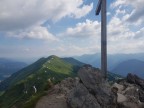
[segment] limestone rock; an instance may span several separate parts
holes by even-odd
[[[118,94],[118,108],[144,108],[144,90],[143,88],[144,80],[140,78],[136,75],[130,74],[128,74],[126,80],[122,80],[122,81],[118,83],[124,86],[124,88],[121,93]]]
[[[115,108],[117,99],[117,94],[111,91],[111,90],[107,81],[104,81],[102,74],[99,69],[93,68],[93,67],[89,65],[85,65],[85,66],[81,68],[78,72],[78,76],[80,79],[81,82],[78,87],[77,85],[76,88],[74,88],[69,96],[71,97],[69,98],[68,99],[68,103],[71,107],[72,108],[83,108],[82,105],[84,101],[84,108],[87,106],[86,108]],[[90,102],[92,102],[91,105],[90,104],[89,106]]]
[[[68,104],[71,108],[101,108],[99,104],[93,95],[90,94],[86,87],[82,84],[78,84],[77,87],[72,90],[69,95],[67,100]]]
[[[78,76],[82,82],[88,89],[93,89],[91,90],[96,89],[94,88],[98,86],[96,85],[101,85],[103,80],[102,74],[99,72],[101,71],[95,68],[92,68],[89,64],[88,66],[86,65],[82,67],[78,72]]]
[[[41,103],[38,103],[36,108],[144,108],[144,80],[135,75],[129,74],[128,75],[126,79],[120,80],[116,83],[114,83],[111,87],[110,85],[105,79],[104,81],[102,74],[99,69],[95,68],[94,68],[90,65],[84,65],[78,72],[78,77],[76,78],[67,78],[56,85],[54,85],[52,89],[48,91],[48,95],[44,97],[39,101]]]
[[[114,87],[118,88],[118,92],[120,93],[124,90],[124,86],[120,84],[116,83],[115,83],[111,86]]]
[[[135,84],[139,85],[144,91],[144,80],[140,78],[136,75],[134,75],[130,73],[127,75],[127,82],[134,84]]]
[[[126,96],[122,95],[124,94],[117,93],[118,95],[117,102],[120,103],[124,102],[128,100]]]
[[[99,69],[94,68],[91,66],[85,66],[83,67],[78,71],[78,75],[80,79],[84,85],[89,91],[89,92],[95,96],[99,104],[102,104],[100,105],[104,107],[108,106],[107,107],[112,105],[113,98],[112,100],[112,97],[114,96],[109,96],[113,94],[110,89],[109,87],[108,89],[107,83],[108,82],[104,81],[102,74]]]

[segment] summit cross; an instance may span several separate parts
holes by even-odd
[[[107,2],[106,0],[99,0],[97,6],[96,11],[96,15],[100,15],[99,14],[101,10],[101,71],[103,74],[103,76],[106,80],[107,76],[107,15],[106,17],[107,8],[106,3],[107,5],[106,1]]]

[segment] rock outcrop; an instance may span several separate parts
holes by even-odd
[[[117,93],[110,89],[110,85],[104,80],[101,73],[99,69],[93,68],[93,67],[89,65],[85,65],[80,69],[78,73],[78,77],[79,77],[81,82],[72,90],[68,96],[67,102],[70,107],[73,108],[115,108],[117,104]]]
[[[73,88],[76,87],[76,86],[79,82],[79,78],[66,78],[65,80],[61,81],[62,82],[58,84],[53,86],[47,93],[47,95],[42,97],[38,102],[39,103],[37,103],[35,108],[69,108],[66,101],[68,95]]]
[[[127,82],[129,83],[139,85],[144,91],[144,80],[140,78],[136,75],[134,75],[130,73],[127,75]]]
[[[93,95],[89,93],[88,89],[82,84],[78,84],[70,93],[68,96],[68,97],[67,101],[69,106],[72,108],[101,108],[99,103],[98,103],[96,99]]]
[[[129,74],[128,75],[125,79],[120,80],[111,85],[106,81],[103,78],[101,73],[99,69],[95,68],[94,68],[90,65],[84,65],[78,72],[78,77],[74,78],[67,78],[60,83],[56,85],[53,86],[51,90],[48,91],[48,95],[41,98],[37,104],[36,108],[144,108],[144,80],[135,75]]]
[[[118,98],[117,100],[118,108],[144,108],[144,93],[143,88],[144,80],[135,75],[131,74],[128,74],[126,78],[127,79],[125,79],[118,81],[118,83],[113,84],[113,86],[119,88],[118,93]]]

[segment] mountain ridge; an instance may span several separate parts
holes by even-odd
[[[115,68],[110,71],[120,75],[125,76],[129,73],[135,74],[143,78],[144,78],[144,61],[139,60],[135,59],[131,59],[124,61],[118,64]]]
[[[123,67],[116,70],[114,70],[117,66],[123,62],[128,61],[126,60],[139,60],[143,62],[144,62],[144,53],[137,53],[135,54],[108,54],[107,57],[108,71],[121,75],[125,77],[129,72],[131,72],[138,75],[138,76],[142,76],[144,79],[144,73],[143,69],[144,65],[142,66],[140,65],[144,63],[138,64],[141,66],[138,66],[137,63],[132,61],[130,62],[131,64],[131,62],[135,63],[133,64],[132,68],[135,67],[134,65],[137,65],[137,67],[138,67],[140,68],[130,70],[131,68],[131,66],[126,65],[128,66],[125,68],[129,68],[129,70],[124,70],[124,73],[123,70],[121,70]],[[88,63],[95,67],[99,67],[100,69],[101,65],[101,58],[100,53],[96,53],[98,54],[90,54],[79,56],[73,57],[76,59],[84,63]],[[130,63],[128,63],[124,63],[125,65],[128,64]],[[120,74],[123,73],[125,74]]]
[[[40,58],[39,60],[14,74],[13,75],[2,82],[0,84],[1,95],[0,98],[0,107],[3,108],[10,108],[14,106],[16,106],[19,108],[31,108],[33,107],[33,103],[37,100],[43,95],[46,93],[44,91],[48,90],[53,84],[55,84],[68,77],[72,77],[76,76],[77,70],[84,64],[76,60],[69,58],[68,58],[65,60],[56,56],[53,55],[46,58]]]
[[[41,66],[49,60],[55,58],[56,59],[60,59],[60,58],[54,55],[52,55],[46,58],[43,57],[39,59],[35,62],[28,66],[15,73],[9,78],[3,81],[0,85],[7,80],[11,79],[9,80],[13,79],[15,81],[10,82],[11,84],[17,82],[19,80],[21,80],[25,77],[31,74],[32,74],[41,68],[43,67]],[[75,65],[79,64],[83,65],[84,64],[80,62],[76,60],[74,60],[78,63]],[[65,60],[65,62],[68,62],[69,61],[67,57],[67,60],[63,58],[61,59]],[[73,64],[74,66],[74,63]]]
[[[40,97],[44,95],[46,90],[50,89],[51,86],[56,84],[63,80],[64,79],[69,77],[73,77],[77,76],[77,73],[80,68],[85,64],[81,62],[72,58],[60,58],[54,55],[53,55],[46,58],[41,58],[37,61],[30,65],[26,67],[14,74],[12,76],[0,83],[0,90],[1,94],[0,99],[0,107],[3,108],[10,108],[14,106],[16,106],[19,108],[33,108],[36,102]],[[113,80],[120,77],[117,75],[112,73],[108,73],[109,79]]]
[[[122,54],[108,54],[107,57],[108,61],[107,59],[108,63],[108,70],[109,70],[113,69],[116,65],[123,61],[131,59],[135,59],[139,60],[144,61],[144,53],[140,53],[128,54],[124,54],[120,53]],[[81,61],[81,62],[90,64],[95,67],[99,67],[100,69],[101,61],[100,63],[101,59],[101,54],[99,53],[95,53],[97,54],[87,54],[80,56],[74,56],[75,59]]]

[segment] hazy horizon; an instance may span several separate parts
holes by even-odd
[[[11,57],[12,58],[8,57],[0,57],[0,59],[7,59],[17,61],[24,62],[28,64],[30,64],[34,62],[43,57],[46,58],[52,55],[47,55],[48,56],[44,56],[30,57],[23,57],[25,58],[21,57],[22,58],[14,57],[15,58]],[[63,58],[67,57],[71,57],[76,58],[74,57],[79,57],[87,55],[89,56],[92,55],[101,55],[101,53],[95,53],[91,54],[84,54],[80,55],[66,56],[61,56],[57,54],[56,56]],[[114,54],[107,54],[110,55],[135,55],[144,54],[144,53],[118,53]],[[51,54],[53,55],[55,54]],[[142,59],[142,61],[143,61],[143,60]]]

